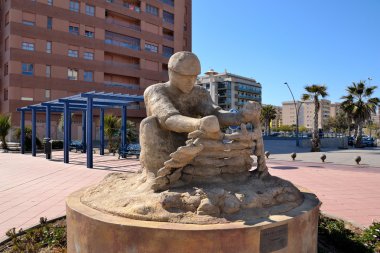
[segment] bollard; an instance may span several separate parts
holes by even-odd
[[[51,159],[52,151],[52,142],[50,138],[44,138],[43,140],[44,148],[44,152],[46,156],[46,159]]]

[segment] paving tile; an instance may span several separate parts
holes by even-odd
[[[1,174],[0,183],[0,241],[5,239],[4,234],[11,227],[26,228],[38,224],[41,216],[53,218],[65,215],[65,199],[71,192],[96,183],[103,179],[108,173],[119,172],[136,172],[141,168],[137,159],[124,159],[118,160],[117,157],[107,155],[102,157],[97,154],[94,155],[94,164],[98,168],[90,169],[85,168],[85,155],[81,154],[70,153],[71,164],[62,163],[63,152],[53,152],[53,158],[61,162],[47,161],[40,153],[36,158],[29,155],[0,153],[0,170]],[[279,161],[269,159],[268,164],[271,174],[291,181],[295,184],[309,189],[316,193],[323,203],[322,210],[331,214],[354,222],[362,226],[369,226],[374,219],[380,220],[380,189],[378,185],[380,181],[380,168],[364,167],[358,168],[327,163],[320,164],[305,162]]]

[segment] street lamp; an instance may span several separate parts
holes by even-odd
[[[214,81],[214,76],[218,74],[217,72],[212,69],[208,70],[210,71],[205,72],[205,75],[209,76],[210,84],[210,94],[215,104],[218,104],[218,94],[216,85]]]
[[[287,86],[291,94],[293,99],[294,105],[296,112],[296,146],[299,147],[299,114],[300,108],[302,104],[302,102],[300,103],[298,107],[297,108],[297,104],[294,97],[292,90],[291,91],[290,87],[287,82],[283,83]]]

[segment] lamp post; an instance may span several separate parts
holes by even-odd
[[[301,102],[297,108],[297,104],[296,102],[292,91],[290,87],[287,82],[283,83],[287,86],[291,94],[293,99],[294,105],[296,112],[296,146],[299,147],[299,114],[300,108],[302,104]]]
[[[218,95],[217,88],[214,82],[214,76],[218,74],[217,72],[212,69],[208,70],[210,71],[205,72],[205,75],[209,76],[210,84],[210,94],[212,98],[214,103],[217,104],[218,104]]]

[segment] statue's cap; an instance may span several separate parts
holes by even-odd
[[[198,75],[201,73],[201,69],[200,62],[197,56],[191,52],[184,51],[180,51],[172,55],[169,60],[168,64],[168,68],[173,71],[180,74],[185,75]]]

